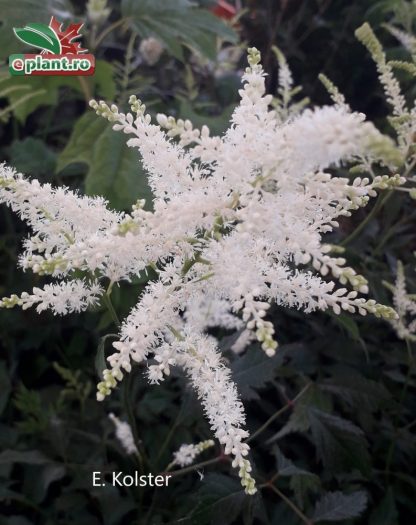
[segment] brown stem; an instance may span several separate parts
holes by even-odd
[[[259,434],[263,432],[271,423],[288,410],[292,408],[297,401],[303,396],[310,387],[312,383],[308,383],[293,399],[288,401],[286,405],[285,405],[279,410],[275,413],[258,429],[250,436],[244,442],[249,442],[256,438]]]
[[[102,31],[100,35],[96,38],[95,43],[95,47],[97,48],[98,46],[111,31],[124,24],[127,20],[126,18],[121,18],[123,19],[118,20],[112,24]]]
[[[270,483],[266,483],[262,485],[261,484],[260,488],[269,488],[279,496],[293,511],[306,525],[313,525],[313,523],[290,499],[286,496],[274,485]]]

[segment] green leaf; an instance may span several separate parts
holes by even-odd
[[[76,121],[73,131],[68,143],[65,148],[58,157],[57,171],[59,172],[71,163],[84,162],[88,164],[91,160],[91,154],[94,146],[101,136],[109,127],[107,122],[103,119],[99,118],[91,112],[86,112],[81,118]]]
[[[32,487],[32,497],[35,501],[39,503],[43,501],[47,494],[49,488],[52,483],[56,481],[60,480],[65,476],[66,472],[64,465],[57,463],[53,463],[40,467],[35,468],[40,471],[36,473],[36,477]]]
[[[358,325],[351,316],[348,316],[344,314],[334,315],[336,314],[331,314],[331,316],[335,322],[344,328],[353,340],[358,341],[361,339],[360,333]]]
[[[140,401],[140,413],[143,420],[147,422],[154,422],[160,420],[161,415],[169,413],[172,409],[172,399],[171,392],[157,388],[148,389]]]
[[[182,61],[184,58],[181,45],[187,46],[195,50],[213,60],[216,58],[216,37],[232,42],[237,42],[237,36],[234,31],[221,20],[208,11],[197,7],[185,0],[176,1],[148,0],[123,0],[121,6],[123,16],[131,19],[134,29],[144,38],[155,36],[165,43],[166,49],[174,56]]]
[[[327,492],[316,504],[312,518],[312,522],[335,521],[340,521],[360,516],[364,511],[367,505],[367,494],[361,490],[347,495],[338,491],[336,492]]]
[[[256,390],[265,386],[267,382],[274,378],[276,369],[281,363],[281,354],[277,353],[273,358],[268,358],[260,348],[250,348],[243,356],[235,360],[231,366],[233,380],[237,385],[238,390],[241,397],[247,400],[260,398]]]
[[[15,104],[14,114],[18,120],[23,124],[26,120],[27,116],[40,107],[54,105],[58,104],[58,97],[59,87],[66,86],[70,86],[81,93],[81,88],[78,82],[74,81],[74,77],[62,76],[13,76],[2,84],[3,88],[29,87],[30,91],[27,95],[19,90],[15,89],[9,93],[7,97],[9,100],[10,104]],[[27,96],[33,93],[37,94],[33,96]],[[24,102],[19,102],[24,97]]]
[[[296,499],[299,505],[303,507],[306,494],[311,491],[316,492],[321,485],[319,477],[311,472],[298,467],[294,463],[284,456],[278,447],[276,446],[273,451],[277,461],[277,468],[279,477],[290,477],[290,488],[294,491]]]
[[[321,486],[321,482],[319,477],[309,472],[309,475],[303,474],[295,475],[291,477],[290,482],[290,486],[294,493],[295,499],[298,505],[302,508],[306,507],[305,506],[306,497],[311,493],[315,493],[319,490]]]
[[[370,411],[374,411],[378,409],[382,403],[386,401],[389,397],[389,393],[381,383],[368,379],[361,375],[355,370],[343,371],[334,374],[332,378],[324,381],[322,388],[343,400],[352,410],[356,410],[356,407],[364,408]]]
[[[146,176],[142,168],[138,151],[126,145],[126,138],[124,134],[113,130],[110,124],[103,119],[98,118],[93,112],[85,114],[77,121],[68,144],[59,157],[57,170],[60,171],[70,164],[79,162],[88,164],[88,170],[85,181],[85,190],[88,195],[102,195],[109,201],[110,205],[118,209],[127,209],[139,198],[144,198],[151,202],[152,197],[150,189],[147,183]]]
[[[61,50],[61,45],[59,39],[53,30],[48,26],[44,24],[35,23],[31,23],[22,28],[14,28],[14,32],[18,39],[27,44],[55,54],[60,54]]]
[[[317,478],[314,474],[306,470],[302,469],[298,467],[291,461],[283,455],[279,448],[276,446],[273,451],[277,461],[277,467],[279,476],[287,477],[291,477],[295,475],[302,475],[309,476]]]
[[[95,90],[95,93],[105,99],[114,100],[116,96],[116,91],[115,74],[113,64],[105,60],[96,60],[95,67],[95,71],[93,76],[89,77],[83,77],[88,79],[88,82],[93,82],[95,86],[89,88]]]
[[[51,16],[51,11],[54,0],[20,0],[17,2],[10,2],[10,0],[0,0],[0,20],[1,24],[0,39],[0,58],[4,59],[11,54],[20,51],[21,44],[16,39],[12,37],[14,27],[25,25],[28,21],[37,23],[48,24]],[[71,19],[71,8],[69,2],[60,0],[60,11],[66,16]]]
[[[151,193],[147,183],[145,173],[141,167],[139,154],[136,149],[126,146],[126,138],[123,133],[115,132],[109,126],[101,135],[93,149],[89,172],[85,181],[85,192],[90,195],[101,195],[108,199],[110,205],[118,209],[128,209],[140,198],[151,199]]]
[[[311,423],[309,415],[310,410],[314,408],[320,408],[323,410],[330,410],[332,405],[330,400],[327,395],[325,395],[317,385],[312,385],[297,403],[296,403],[288,422],[283,427],[283,428],[269,439],[267,443],[271,443],[291,433],[296,432],[304,433],[310,429]]]
[[[308,413],[313,439],[317,452],[319,458],[325,467],[335,472],[356,468],[365,475],[368,475],[370,470],[370,457],[368,451],[368,445],[362,430],[351,422],[340,417],[329,414],[320,410],[311,408]]]
[[[247,498],[238,480],[229,477],[222,474],[209,473],[203,480],[202,485],[198,492],[198,498],[199,504],[196,511],[192,515],[192,524],[205,525],[210,525],[214,523],[218,525],[227,525],[235,522],[236,518],[240,515],[242,508],[244,502]]]
[[[182,119],[190,119],[195,128],[200,128],[204,125],[208,126],[212,135],[220,135],[228,129],[232,114],[235,108],[234,104],[229,105],[221,111],[221,114],[217,116],[207,115],[202,115],[195,110],[189,100],[177,97],[180,101],[178,113]]]
[[[50,176],[55,172],[56,160],[56,155],[42,140],[31,137],[28,137],[23,140],[13,142],[10,149],[11,164],[19,171],[23,173],[29,174],[34,177]]]
[[[101,338],[98,346],[96,355],[95,360],[95,368],[96,372],[100,379],[102,379],[102,373],[107,367],[105,356],[105,346],[107,339],[112,338],[118,338],[117,334],[107,334]]]
[[[98,487],[91,490],[91,494],[101,511],[102,519],[101,523],[104,525],[117,525],[124,522],[129,524],[131,520],[123,519],[127,514],[133,510],[136,506],[133,500],[125,497],[122,498],[117,488],[108,484],[104,487]]]
[[[65,88],[71,89],[74,97],[79,98],[86,98],[85,88],[88,92],[88,97],[98,96],[113,99],[116,91],[114,77],[113,66],[102,60],[96,60],[96,71],[93,76],[83,77],[83,85],[77,76],[15,76],[8,78],[2,82],[2,90],[8,90],[7,98],[10,104],[15,105],[14,114],[20,122],[24,123],[29,115],[40,107],[45,106],[58,106],[60,89]],[[68,98],[68,92],[65,97]]]

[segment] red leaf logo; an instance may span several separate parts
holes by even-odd
[[[217,3],[211,10],[215,15],[221,18],[228,20],[232,19],[236,14],[237,12],[236,8],[228,2],[224,0],[218,0]]]
[[[79,32],[83,25],[83,23],[73,24],[69,24],[65,30],[61,29],[63,24],[56,19],[52,16],[50,21],[49,26],[56,34],[61,44],[61,54],[76,54],[85,53],[88,49],[82,49],[80,42],[74,42],[75,38],[76,39],[82,36]]]

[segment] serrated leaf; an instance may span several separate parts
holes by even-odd
[[[267,382],[274,378],[276,369],[281,363],[281,355],[278,353],[272,358],[266,356],[265,353],[258,348],[250,348],[243,356],[236,359],[231,366],[233,380],[236,384],[240,395],[242,399],[259,399],[259,395],[255,390],[264,387]]]
[[[129,148],[126,144],[126,138],[124,134],[113,130],[111,125],[91,112],[83,115],[76,123],[70,140],[58,159],[58,171],[73,163],[81,162],[89,165],[85,181],[85,190],[87,194],[104,196],[114,208],[127,209],[139,198],[144,198],[151,202],[152,197],[145,174],[141,166],[139,154],[134,148]]]
[[[244,502],[247,498],[240,484],[237,480],[221,474],[210,473],[204,479],[198,493],[199,504],[196,511],[192,515],[192,524],[205,525],[213,523],[220,525],[227,525],[233,523],[235,519],[239,516]]]
[[[314,523],[328,521],[340,521],[357,517],[363,513],[367,505],[367,494],[361,490],[348,495],[338,491],[336,492],[328,492],[317,502],[312,516],[312,520]]]
[[[280,449],[276,446],[273,450],[273,452],[276,458],[277,464],[277,468],[279,476],[288,477],[295,475],[308,475],[313,476],[315,475],[307,471],[296,466],[294,463],[284,456]]]
[[[276,457],[277,463],[277,470],[279,477],[290,477],[290,488],[294,491],[296,499],[299,505],[303,507],[305,496],[308,492],[317,490],[320,486],[320,480],[318,476],[308,471],[298,467],[291,461],[285,457],[278,447],[274,447],[273,452]]]
[[[184,56],[181,48],[182,44],[195,50],[213,60],[217,55],[216,40],[218,36],[233,43],[237,41],[236,33],[221,20],[208,11],[197,7],[192,3],[184,0],[172,2],[167,2],[159,0],[123,0],[121,6],[123,16],[130,19],[135,30],[144,38],[155,36],[165,43],[166,49],[174,56],[180,60],[184,60]]]
[[[364,377],[355,370],[353,371],[343,371],[334,374],[333,378],[324,381],[322,388],[327,391],[340,398],[353,409],[358,406],[361,408],[363,407],[371,411],[377,410],[382,402],[386,401],[389,397],[389,393],[382,384]]]
[[[324,410],[330,410],[332,405],[330,400],[327,395],[324,394],[319,387],[315,385],[311,385],[307,391],[297,403],[296,403],[288,422],[273,436],[268,441],[269,444],[291,433],[298,432],[303,433],[309,430],[311,425],[310,423],[309,412],[311,408],[320,408]]]
[[[325,467],[335,472],[356,468],[366,476],[370,470],[370,457],[368,451],[368,445],[362,430],[351,422],[340,417],[329,414],[317,409],[309,409],[308,414],[313,440],[315,445],[318,457]]]
[[[290,482],[290,486],[294,493],[295,499],[298,505],[302,508],[306,507],[305,506],[306,497],[311,493],[315,493],[319,490],[321,486],[321,482],[319,477],[311,473],[308,475],[295,475],[291,477]]]
[[[22,28],[14,28],[14,32],[18,39],[27,44],[50,52],[54,54],[60,54],[61,50],[61,44],[55,32],[48,26],[44,24],[35,23],[31,23]]]

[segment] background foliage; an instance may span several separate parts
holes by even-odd
[[[15,310],[1,312],[0,411],[0,499],[3,509],[0,524],[84,525],[133,523],[148,524],[256,524],[285,525],[330,523],[396,525],[411,523],[416,519],[415,443],[416,375],[412,347],[399,340],[387,325],[375,319],[318,313],[307,315],[277,307],[270,313],[283,345],[271,361],[253,346],[241,358],[231,354],[232,337],[224,332],[222,345],[247,410],[257,480],[262,487],[257,497],[246,497],[219,448],[205,452],[199,470],[179,471],[170,487],[160,490],[92,486],[92,470],[133,472],[138,466],[134,457],[127,457],[115,439],[109,411],[129,420],[147,458],[147,470],[161,473],[180,444],[211,437],[197,401],[179,372],[160,386],[149,386],[138,366],[119,390],[102,404],[95,401],[96,361],[100,362],[112,339],[103,335],[116,329],[104,307],[85,314],[58,319],[47,313]],[[124,138],[86,108],[92,96],[123,104],[133,92],[141,97],[153,113],[161,111],[208,124],[217,133],[224,130],[236,99],[244,60],[237,48],[255,45],[262,51],[270,93],[276,90],[276,59],[271,47],[276,43],[285,54],[305,94],[315,103],[328,103],[328,97],[316,78],[323,71],[341,88],[353,108],[364,112],[386,132],[386,109],[371,59],[353,37],[355,28],[369,20],[392,58],[403,57],[403,51],[381,26],[385,21],[401,20],[409,31],[416,22],[416,4],[397,0],[293,0],[236,2],[237,14],[233,27],[208,10],[217,2],[203,1],[196,5],[184,0],[126,0],[110,3],[110,17],[96,24],[87,19],[83,1],[0,0],[0,53],[3,60],[22,45],[11,36],[12,28],[30,22],[47,22],[52,13],[65,22],[85,19],[84,44],[98,58],[95,77],[9,77],[5,69],[0,76],[1,157],[26,174],[92,194],[103,194],[117,209],[126,209],[139,197],[151,197],[135,152],[125,147]],[[406,193],[395,193],[382,202],[361,232],[346,245],[348,261],[370,281],[371,295],[379,302],[391,304],[391,298],[381,281],[392,282],[397,259],[404,261],[410,287],[416,290],[413,253],[416,249],[415,206]],[[16,257],[26,230],[3,206],[0,208],[0,295],[18,293],[37,284],[39,277],[16,271]],[[116,290],[115,305],[123,317],[134,303],[144,283]],[[151,66],[139,49],[142,39],[155,35],[165,47],[158,61]],[[369,214],[371,206],[345,221],[331,243],[345,239]],[[408,97],[414,97],[415,86],[402,74]]]

